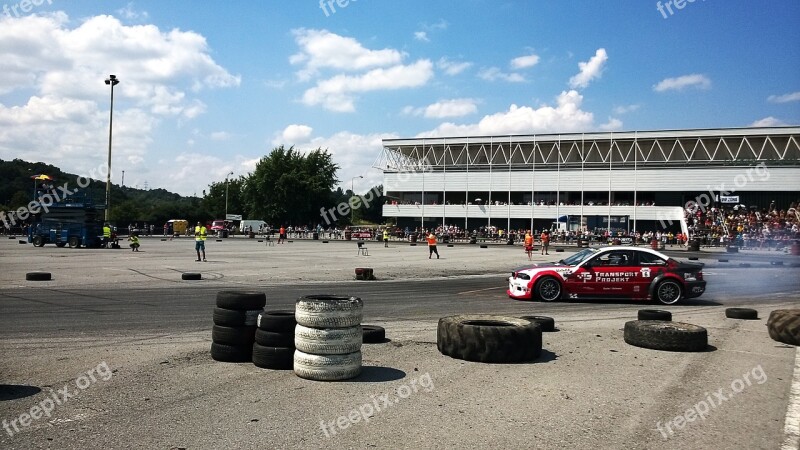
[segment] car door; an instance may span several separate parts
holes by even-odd
[[[634,280],[633,291],[633,297],[639,299],[645,299],[648,297],[650,285],[654,279],[664,271],[668,264],[666,260],[653,253],[642,251],[636,251],[636,269],[637,274]]]
[[[579,270],[577,275],[585,280],[581,296],[604,298],[629,298],[633,296],[638,268],[634,259],[634,251],[625,249],[604,251],[587,262],[583,267],[587,270],[581,274]]]

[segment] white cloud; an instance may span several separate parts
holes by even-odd
[[[212,132],[210,136],[210,139],[214,141],[226,141],[230,139],[231,138],[231,134],[227,132],[223,131],[218,131],[216,132]]]
[[[630,105],[624,105],[618,106],[613,108],[613,113],[616,115],[621,115],[636,111],[642,106],[638,104],[632,104]]]
[[[772,95],[768,97],[768,101],[772,103],[785,103],[797,101],[800,101],[800,91],[798,92],[789,93],[781,95]]]
[[[427,37],[427,32],[423,31],[416,31],[418,32],[414,32],[414,39],[418,41],[426,42],[430,42],[430,40],[428,36]]]
[[[604,131],[616,131],[622,129],[623,123],[621,120],[614,118],[609,118],[608,122],[599,126],[599,130]]]
[[[134,9],[134,2],[129,2],[125,8],[119,9],[116,11],[118,15],[127,20],[145,20],[149,18],[148,12],[144,11],[138,11]]]
[[[511,67],[518,70],[535,66],[540,60],[540,56],[534,54],[518,57],[511,60]]]
[[[436,66],[444,71],[447,75],[454,76],[459,74],[471,67],[473,64],[469,62],[461,62],[451,61],[448,59],[443,57],[438,60]]]
[[[187,194],[197,183],[197,172],[183,183],[172,181],[173,161],[166,165],[146,164],[158,127],[168,120],[178,124],[202,114],[208,108],[199,96],[205,89],[233,87],[240,85],[240,77],[231,74],[212,59],[209,47],[204,37],[194,32],[175,29],[164,31],[153,25],[126,26],[112,16],[96,16],[73,22],[62,12],[16,18],[0,15],[0,44],[0,64],[0,125],[0,158],[41,161],[46,148],[47,162],[73,173],[89,173],[105,163],[105,153],[97,151],[108,146],[109,87],[102,82],[113,72],[122,82],[113,89],[115,94],[112,166],[116,173],[126,169],[126,184],[140,176],[148,178],[151,184],[171,180],[168,188]],[[114,174],[113,182],[119,182],[119,176]]]
[[[788,126],[789,124],[781,120],[771,116],[758,120],[749,125],[752,127],[771,127]]]
[[[526,81],[524,77],[517,73],[506,73],[502,72],[499,68],[495,67],[483,69],[478,73],[478,77],[487,81],[493,82],[499,80],[517,83]]]
[[[579,62],[579,66],[580,72],[570,79],[570,86],[573,88],[586,88],[592,80],[602,77],[601,76],[608,58],[607,52],[603,47],[597,50],[595,55],[586,62]]]
[[[475,136],[521,134],[586,131],[595,128],[593,114],[581,109],[583,98],[577,91],[572,90],[563,92],[557,97],[555,106],[543,105],[538,108],[523,106],[511,105],[508,111],[485,116],[476,124],[459,125],[452,123],[445,123],[433,130],[419,134],[418,137],[467,136]]]
[[[284,145],[288,147],[308,142],[309,139],[313,131],[312,127],[305,125],[293,124],[286,127],[273,142],[274,146]]]
[[[654,91],[659,92],[664,92],[672,90],[681,91],[687,88],[692,87],[699,89],[709,89],[712,83],[710,79],[704,75],[700,74],[691,74],[673,78],[667,78],[661,81],[653,87]]]
[[[415,108],[411,106],[404,107],[402,111],[402,115],[424,116],[425,118],[440,119],[444,118],[461,117],[472,114],[477,113],[477,100],[468,98],[443,100],[425,107]]]
[[[392,49],[370,50],[361,45],[357,40],[332,33],[328,30],[296,29],[293,33],[297,44],[300,48],[300,52],[290,56],[290,64],[304,66],[297,74],[301,81],[308,81],[321,69],[333,69],[343,71],[359,71],[379,67],[393,66],[401,63],[404,56],[402,52]]]
[[[433,77],[433,64],[428,60],[420,60],[410,65],[399,65],[387,68],[374,69],[361,75],[338,75],[326,80],[318,81],[316,86],[305,91],[303,98],[305,104],[311,106],[320,105],[329,110],[340,112],[355,112],[355,94],[381,90],[393,90],[423,86]]]

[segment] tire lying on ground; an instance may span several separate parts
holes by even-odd
[[[362,341],[364,343],[383,343],[386,339],[385,329],[383,327],[372,325],[362,325],[362,330],[363,334]]]
[[[252,361],[255,366],[262,368],[276,370],[291,370],[293,366],[294,349],[290,347],[277,347],[267,346],[255,343],[252,349]]]
[[[287,333],[293,336],[294,331],[296,324],[295,315],[295,311],[289,310],[269,310],[267,311],[262,311],[257,318],[256,324],[261,330],[279,333]]]
[[[670,321],[672,320],[672,316],[671,312],[663,310],[649,309],[643,309],[638,311],[638,320],[649,320]]]
[[[362,330],[361,326],[357,326],[344,328],[334,328],[320,329],[307,327],[297,324],[295,331],[295,335],[294,344],[296,349],[305,353],[317,355],[337,355],[353,353],[361,350],[362,342]]]
[[[758,320],[758,313],[755,309],[745,308],[727,308],[725,311],[726,318],[740,319],[747,320]]]
[[[216,325],[231,327],[248,326],[256,326],[259,314],[263,312],[261,309],[249,310],[232,310],[215,307],[213,313],[213,323]]]
[[[705,351],[708,346],[708,337],[706,328],[686,323],[646,320],[626,322],[624,329],[624,341],[631,345],[639,347],[658,350],[692,352]]]
[[[362,355],[360,351],[348,354],[340,355],[317,355],[309,354],[296,350],[293,357],[293,366],[295,374],[300,377],[306,379],[320,381],[334,381],[350,379],[356,377],[361,373],[362,363]]]
[[[263,292],[251,291],[219,291],[216,297],[216,306],[220,308],[235,310],[250,310],[263,309],[266,304],[266,296]]]
[[[182,273],[181,277],[183,281],[184,280],[201,280],[203,276],[199,273]]]
[[[216,343],[212,343],[211,348],[211,353],[212,359],[222,362],[250,362],[252,358],[252,348],[249,346],[232,346]]]
[[[521,319],[528,320],[535,323],[539,324],[542,332],[551,332],[555,331],[555,322],[553,318],[545,316],[531,315],[533,316],[522,316]]]
[[[345,328],[360,325],[363,312],[363,301],[357,297],[330,295],[310,295],[297,299],[295,307],[295,319],[299,325],[312,328]]]
[[[534,360],[540,356],[542,348],[542,330],[540,324],[515,317],[486,315],[458,315],[441,318],[438,323],[437,334],[437,347],[442,354],[458,359],[477,362],[494,363],[513,363]]]
[[[25,280],[30,281],[50,281],[52,278],[52,274],[48,272],[30,272],[26,274]]]
[[[232,346],[249,346],[254,343],[256,326],[229,327],[217,325],[214,325],[212,329],[212,341],[215,343]]]
[[[791,345],[800,346],[800,309],[794,309],[788,310],[773,310],[770,314],[767,324],[769,334],[772,339],[779,342]]]

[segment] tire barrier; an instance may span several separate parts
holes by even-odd
[[[542,330],[539,324],[527,320],[514,317],[486,315],[457,315],[439,319],[437,331],[437,348],[443,354],[458,359],[477,362],[492,363],[514,363],[534,360],[540,356],[542,348]]]
[[[26,281],[52,281],[52,274],[49,272],[28,272],[25,277]]]
[[[706,328],[695,325],[685,323],[647,320],[626,322],[624,329],[624,341],[630,345],[648,349],[683,352],[694,352],[705,351],[708,346],[708,337]]]
[[[355,268],[355,274],[356,280],[376,280],[374,273],[372,268]]]
[[[248,291],[219,291],[216,297],[216,306],[213,312],[213,318],[211,355],[214,360],[224,362],[251,362],[252,358],[258,319],[266,303],[266,297],[264,293]]]
[[[672,321],[672,316],[671,312],[662,310],[648,309],[643,309],[638,311],[638,321],[649,320],[668,321]]]
[[[182,273],[181,278],[183,280],[201,280],[203,276],[199,273]]]
[[[725,317],[727,318],[747,320],[758,320],[758,314],[757,310],[748,308],[727,308],[725,311]]]
[[[18,240],[18,244],[26,244],[29,243],[25,240]]]
[[[295,349],[294,340],[294,330],[296,323],[293,310],[273,310],[271,311],[264,311],[259,314],[256,322],[257,328],[255,332],[252,354],[252,361],[257,367],[275,370],[291,370],[293,366],[293,357]]]
[[[552,317],[544,316],[533,315],[531,316],[522,316],[521,319],[528,320],[535,323],[539,324],[542,332],[555,332],[555,322]]]
[[[770,314],[767,324],[769,335],[775,341],[790,345],[800,346],[800,309],[785,309],[783,310],[773,310]]]
[[[372,325],[362,325],[362,330],[363,334],[362,343],[382,343],[386,341],[386,337],[385,330],[383,327]]]
[[[480,248],[483,249],[487,249],[488,247],[488,245],[484,244],[480,245]]]
[[[360,298],[334,295],[312,295],[299,298],[296,302],[295,316],[297,323],[294,334],[294,342],[296,349],[293,356],[293,367],[296,375],[305,379],[320,381],[333,381],[350,379],[360,375],[362,367],[362,355],[360,351],[363,339],[361,323],[363,312],[363,302]]]

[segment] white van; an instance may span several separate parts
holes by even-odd
[[[242,220],[240,224],[239,223],[239,228],[240,232],[245,233],[248,227],[252,227],[252,232],[258,233],[262,225],[266,228],[266,222],[262,220]]]

